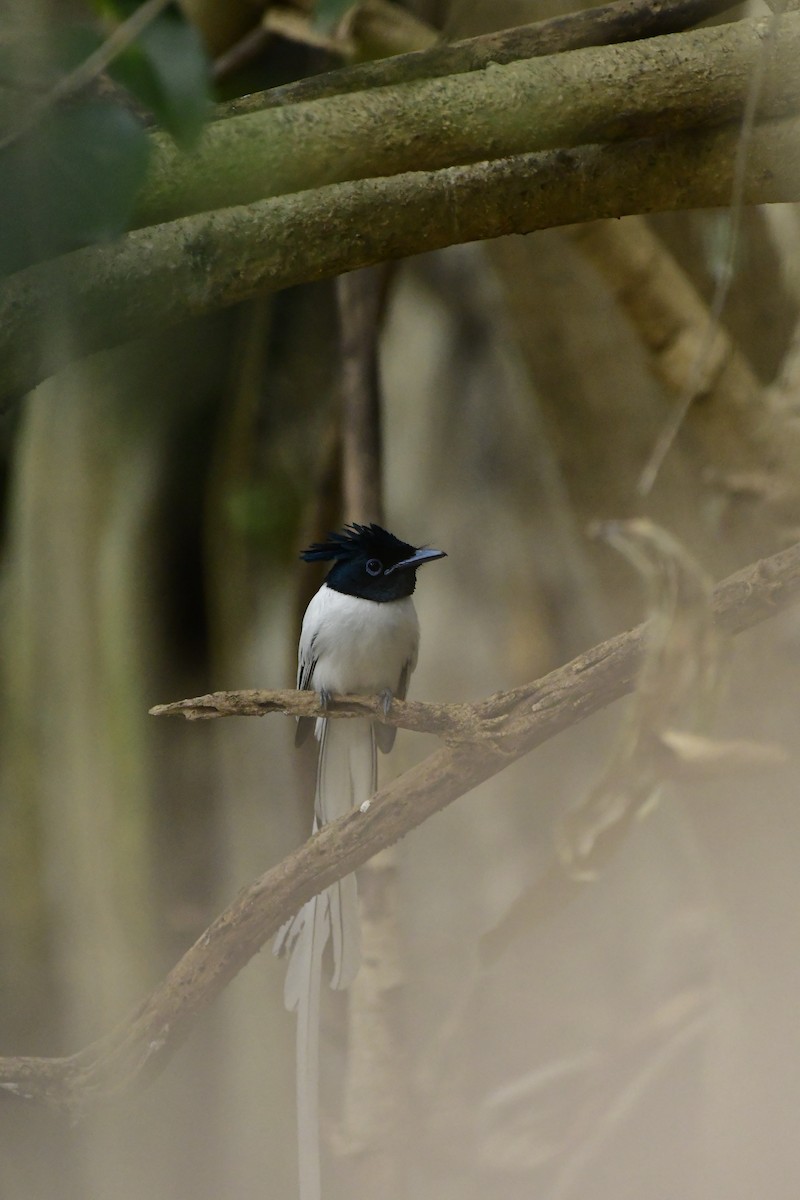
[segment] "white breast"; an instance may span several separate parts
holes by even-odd
[[[396,693],[403,669],[408,663],[410,672],[416,664],[420,627],[411,597],[384,604],[340,593],[324,585],[311,600],[304,617],[299,650],[300,661],[317,660],[309,685],[317,691],[376,694],[388,689]]]

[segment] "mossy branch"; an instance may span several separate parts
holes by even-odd
[[[780,17],[779,38],[769,39],[778,18],[746,21],[623,45],[596,47],[487,67],[483,71],[395,85],[265,110],[210,124],[196,152],[184,154],[164,135],[154,136],[154,158],[136,217],[137,225],[149,225],[184,215],[344,181],[442,168],[555,148],[652,136],[693,127],[719,125],[740,118],[756,62],[763,52],[771,55],[759,109],[761,118],[786,116],[800,108],[800,13]]]
[[[523,156],[489,163],[345,183],[192,217],[134,232],[109,245],[84,249],[18,273],[0,286],[0,399],[23,393],[75,358],[237,303],[261,293],[450,245],[605,217],[664,210],[725,205],[730,196],[739,127]],[[788,120],[758,127],[746,168],[745,203],[800,200],[800,121]],[[71,338],[43,339],[41,331],[59,317],[69,317]]]
[[[460,242],[628,213],[725,204],[729,199],[739,127],[673,132],[690,122],[716,122],[739,113],[751,68],[759,51],[772,54],[762,112],[781,112],[800,103],[800,78],[793,66],[800,44],[800,13],[781,18],[779,43],[761,44],[773,27],[769,22],[748,22],[625,46],[580,51],[432,81],[424,81],[217,122],[209,132],[204,152],[181,157],[164,143],[144,209],[149,215],[294,187],[307,189],[161,224],[20,272],[0,286],[0,399],[26,391],[73,359],[275,289]],[[747,163],[746,203],[800,199],[800,142],[794,122],[759,127]],[[501,157],[515,147],[589,138],[620,138],[607,144]],[[401,172],[313,187],[322,179],[373,172]],[[68,320],[69,336],[44,337],[41,331]],[[667,129],[663,136],[627,140],[637,131]],[[192,193],[193,176],[201,176],[201,193]],[[443,166],[456,157],[465,165]]]

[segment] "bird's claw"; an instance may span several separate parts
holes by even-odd
[[[384,717],[388,717],[391,710],[394,698],[392,690],[388,688],[380,692],[379,696],[381,703]]]
[[[318,692],[320,706],[323,710],[327,710],[330,705],[332,693],[324,688]]]

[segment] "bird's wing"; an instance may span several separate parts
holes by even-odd
[[[382,753],[388,753],[393,748],[397,731],[396,727],[386,725],[376,721],[373,725],[376,744]],[[416,658],[406,660],[401,672],[397,687],[393,693],[393,697],[404,700],[407,694],[410,677],[416,664]]]
[[[297,690],[311,690],[313,674],[317,661],[317,657],[314,653],[316,634],[308,640],[308,645],[304,644],[306,640],[301,637],[298,654]],[[299,746],[305,742],[315,725],[315,718],[306,718],[300,717],[297,721],[295,740],[295,746]]]
[[[401,672],[399,683],[395,694],[398,699],[405,700],[406,698],[411,674],[417,662],[408,659],[405,663]]]

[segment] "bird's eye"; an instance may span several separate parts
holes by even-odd
[[[376,576],[382,572],[383,566],[381,562],[377,559],[373,558],[366,562],[366,570],[369,575]]]

